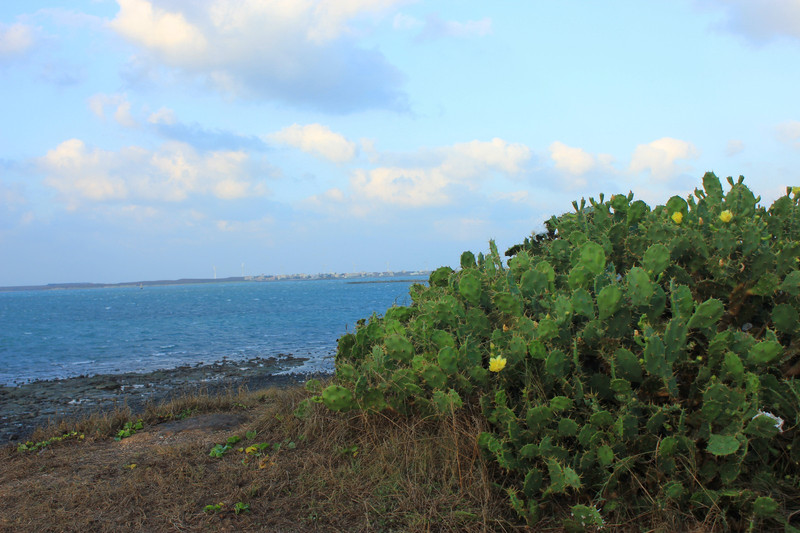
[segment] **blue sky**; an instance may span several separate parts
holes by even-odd
[[[709,169],[722,177],[741,174],[767,205],[800,181],[800,0],[640,0],[515,2],[370,0],[105,0],[62,1],[4,0],[0,5],[0,285],[206,277],[246,275],[414,269],[456,266],[462,250],[485,251],[492,237],[502,250],[540,229],[545,218],[571,210],[572,199],[631,191],[652,205],[692,192]]]

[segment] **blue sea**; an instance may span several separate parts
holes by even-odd
[[[357,320],[375,313],[382,315],[391,305],[410,305],[409,288],[412,282],[385,282],[388,278],[218,283],[182,285],[0,292],[0,384],[7,385],[83,375],[143,372],[218,361],[289,355],[308,359],[299,371],[332,371],[337,339],[346,332],[353,331]],[[427,278],[418,276],[401,278],[424,283]]]

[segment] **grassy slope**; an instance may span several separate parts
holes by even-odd
[[[328,531],[459,531],[562,531],[557,520],[544,520],[529,530],[516,519],[498,485],[504,474],[482,458],[475,437],[485,429],[483,416],[463,410],[454,417],[436,420],[363,413],[337,414],[317,405],[304,421],[292,416],[297,404],[310,394],[298,387],[214,396],[194,396],[151,407],[137,418],[125,410],[36,431],[34,442],[77,429],[86,439],[66,439],[32,452],[20,452],[10,446],[0,450],[0,531]],[[676,509],[656,516],[627,517],[624,523],[608,524],[613,531],[712,531],[720,527],[712,521],[687,523]],[[238,449],[265,442],[283,442],[281,449],[259,459]],[[228,427],[184,429],[190,423],[209,418],[211,412],[234,425]],[[118,442],[112,438],[125,422],[142,418],[145,428]],[[213,446],[235,435],[243,438],[222,459],[208,456]],[[250,505],[250,511],[237,514],[232,510],[237,501]],[[203,512],[206,505],[225,503],[221,513]],[[247,431],[258,433],[253,439],[245,438]]]
[[[334,414],[319,406],[303,421],[291,415],[298,402],[309,395],[298,387],[216,397],[195,396],[152,408],[142,415],[145,428],[118,442],[110,438],[132,414],[122,411],[36,432],[35,442],[76,429],[86,437],[54,443],[39,451],[21,453],[11,446],[0,451],[0,502],[0,531],[117,531],[121,530],[178,531],[508,531],[516,529],[502,494],[493,488],[487,466],[481,459],[473,436],[482,430],[480,419],[466,413],[442,422],[377,415]],[[190,411],[195,419],[208,412],[229,413],[240,426],[219,431],[211,429],[164,432],[160,423]],[[261,442],[277,443],[286,439],[296,443],[294,450],[285,445],[267,458],[252,457],[248,464],[241,464],[247,455],[237,449]],[[244,439],[222,458],[211,458],[208,451],[234,434]],[[250,504],[250,512],[236,515],[232,509],[236,501]],[[203,513],[204,506],[224,502],[222,513]],[[257,431],[256,438],[244,438],[248,431]]]

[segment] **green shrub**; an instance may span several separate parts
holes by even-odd
[[[800,482],[800,400],[798,322],[800,311],[800,190],[790,189],[767,210],[739,178],[725,194],[718,178],[710,172],[703,177],[703,189],[686,199],[676,196],[653,209],[629,194],[572,203],[576,211],[549,219],[546,232],[510,249],[506,266],[492,241],[488,255],[463,253],[459,272],[443,266],[430,275],[429,286],[413,285],[411,307],[392,307],[341,338],[336,359],[337,382],[322,393],[322,400],[333,409],[393,410],[408,414],[435,415],[471,407],[480,410],[494,429],[475,437],[483,450],[505,473],[502,482],[514,509],[530,523],[559,509],[572,509],[563,526],[573,530],[602,525],[604,517],[623,512],[629,517],[672,507],[700,519],[714,510],[733,527],[786,523],[786,505],[797,505]]]

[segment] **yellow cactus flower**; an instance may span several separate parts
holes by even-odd
[[[492,372],[499,372],[504,369],[507,363],[506,358],[499,356],[495,356],[490,359],[489,366],[489,370]]]
[[[730,222],[733,217],[733,215],[730,210],[725,210],[720,213],[719,217],[722,222],[726,223]]]
[[[792,194],[796,195],[800,195],[800,187],[794,186],[792,188]]]
[[[671,219],[677,224],[681,224],[681,223],[683,219],[683,215],[681,212],[677,211],[672,214]]]

